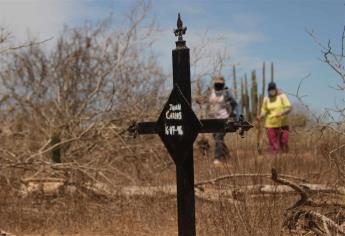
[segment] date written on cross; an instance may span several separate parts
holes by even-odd
[[[169,109],[166,111],[165,116],[167,120],[175,120],[180,121],[183,119],[182,115],[181,104],[169,104]],[[182,125],[165,125],[165,135],[174,136],[172,135],[177,135],[181,136],[184,134]]]

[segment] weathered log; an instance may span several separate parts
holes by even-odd
[[[0,236],[15,236],[15,235],[7,232],[0,229]]]
[[[70,183],[60,179],[47,179],[47,182],[42,179],[34,179],[31,181],[29,180],[23,181],[21,192],[24,197],[30,195],[37,193],[43,194],[45,196],[52,196],[65,193],[72,193],[79,189],[101,196],[109,198],[114,196],[135,197],[139,196],[152,197],[162,195],[176,195],[176,185],[148,186],[111,186],[107,184],[99,183],[86,183],[82,184]],[[289,186],[283,185],[274,185],[265,184],[261,185],[252,185],[238,186],[232,185],[222,186],[222,188],[207,187],[199,185],[195,187],[197,198],[215,201],[221,199],[236,199],[237,194],[242,194],[251,197],[257,196],[262,197],[270,195],[283,194],[297,194],[295,190]],[[318,184],[300,184],[310,192],[319,193],[328,193],[340,195],[345,195],[345,188],[341,187],[335,188],[326,185]]]

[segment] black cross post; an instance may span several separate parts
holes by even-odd
[[[222,119],[211,119],[199,120],[192,109],[190,70],[190,54],[183,37],[187,29],[184,25],[178,13],[177,28],[174,32],[178,39],[176,42],[176,48],[172,51],[173,69],[173,89],[157,121],[158,122],[144,122],[136,124],[129,129],[138,134],[158,134],[174,161],[176,166],[177,194],[178,216],[178,236],[196,236],[195,221],[195,204],[194,181],[193,148],[193,144],[199,132],[200,133],[235,132],[239,130],[241,135],[253,126],[242,119],[238,120]]]

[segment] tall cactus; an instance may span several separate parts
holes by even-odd
[[[271,64],[271,82],[274,82],[274,65],[272,61]]]
[[[258,109],[258,88],[256,78],[256,72],[257,71],[253,70],[251,75],[252,79],[251,90],[251,117],[256,117]]]
[[[262,75],[262,94],[260,94],[264,97],[265,96],[266,86],[266,79],[265,77],[266,75],[265,62],[263,62]]]
[[[252,118],[250,110],[250,105],[249,101],[250,102],[249,98],[248,83],[247,76],[245,73],[245,112],[246,118],[250,121],[252,121]]]
[[[238,93],[237,84],[236,71],[236,67],[237,66],[233,65],[233,93],[235,94],[233,94],[237,101],[238,97]]]
[[[244,87],[244,83],[243,78],[241,78],[240,83],[240,91],[241,107],[241,114],[245,115],[245,100]]]
[[[259,84],[255,69],[251,73],[251,77],[252,78],[247,78],[247,74],[243,74],[245,75],[238,80],[237,75],[236,67],[234,64],[232,67],[233,76],[232,81],[232,91],[235,98],[240,101],[241,105],[241,110],[242,114],[246,117],[246,119],[252,122],[255,117],[259,114],[262,106],[265,95],[266,89],[266,82],[270,80],[266,80],[266,64],[267,63],[263,62],[262,67],[262,79],[260,79],[260,83],[262,82],[261,86],[261,90],[259,90]],[[271,61],[271,76],[270,81],[274,82],[274,65]],[[248,79],[252,80],[248,82]]]
[[[266,80],[265,76],[266,76],[265,62],[263,62],[262,73],[262,89],[259,99],[259,112],[260,112],[263,102],[265,95],[266,84]]]
[[[266,64],[267,63],[263,62],[262,67],[262,80],[259,81],[262,82],[261,89],[259,91],[258,80],[255,69],[251,74],[251,80],[249,84],[248,81],[247,74],[244,74],[244,79],[243,77],[238,81],[236,77],[236,68],[237,67],[233,66],[233,87],[237,93],[233,95],[241,99],[242,113],[246,118],[247,120],[252,121],[260,112],[263,102],[265,96],[266,88]],[[274,65],[272,61],[271,66],[271,80],[269,80],[274,82]],[[241,84],[236,83],[239,82]]]

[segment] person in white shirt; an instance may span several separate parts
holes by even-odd
[[[229,90],[225,85],[225,81],[223,76],[215,76],[213,80],[214,87],[211,92],[209,99],[210,111],[209,115],[213,118],[220,119],[227,119],[230,117],[236,118],[239,114],[238,109],[238,105],[236,101]],[[231,154],[227,146],[224,142],[225,133],[215,133],[213,135],[215,140],[214,163],[216,165],[221,164]]]

